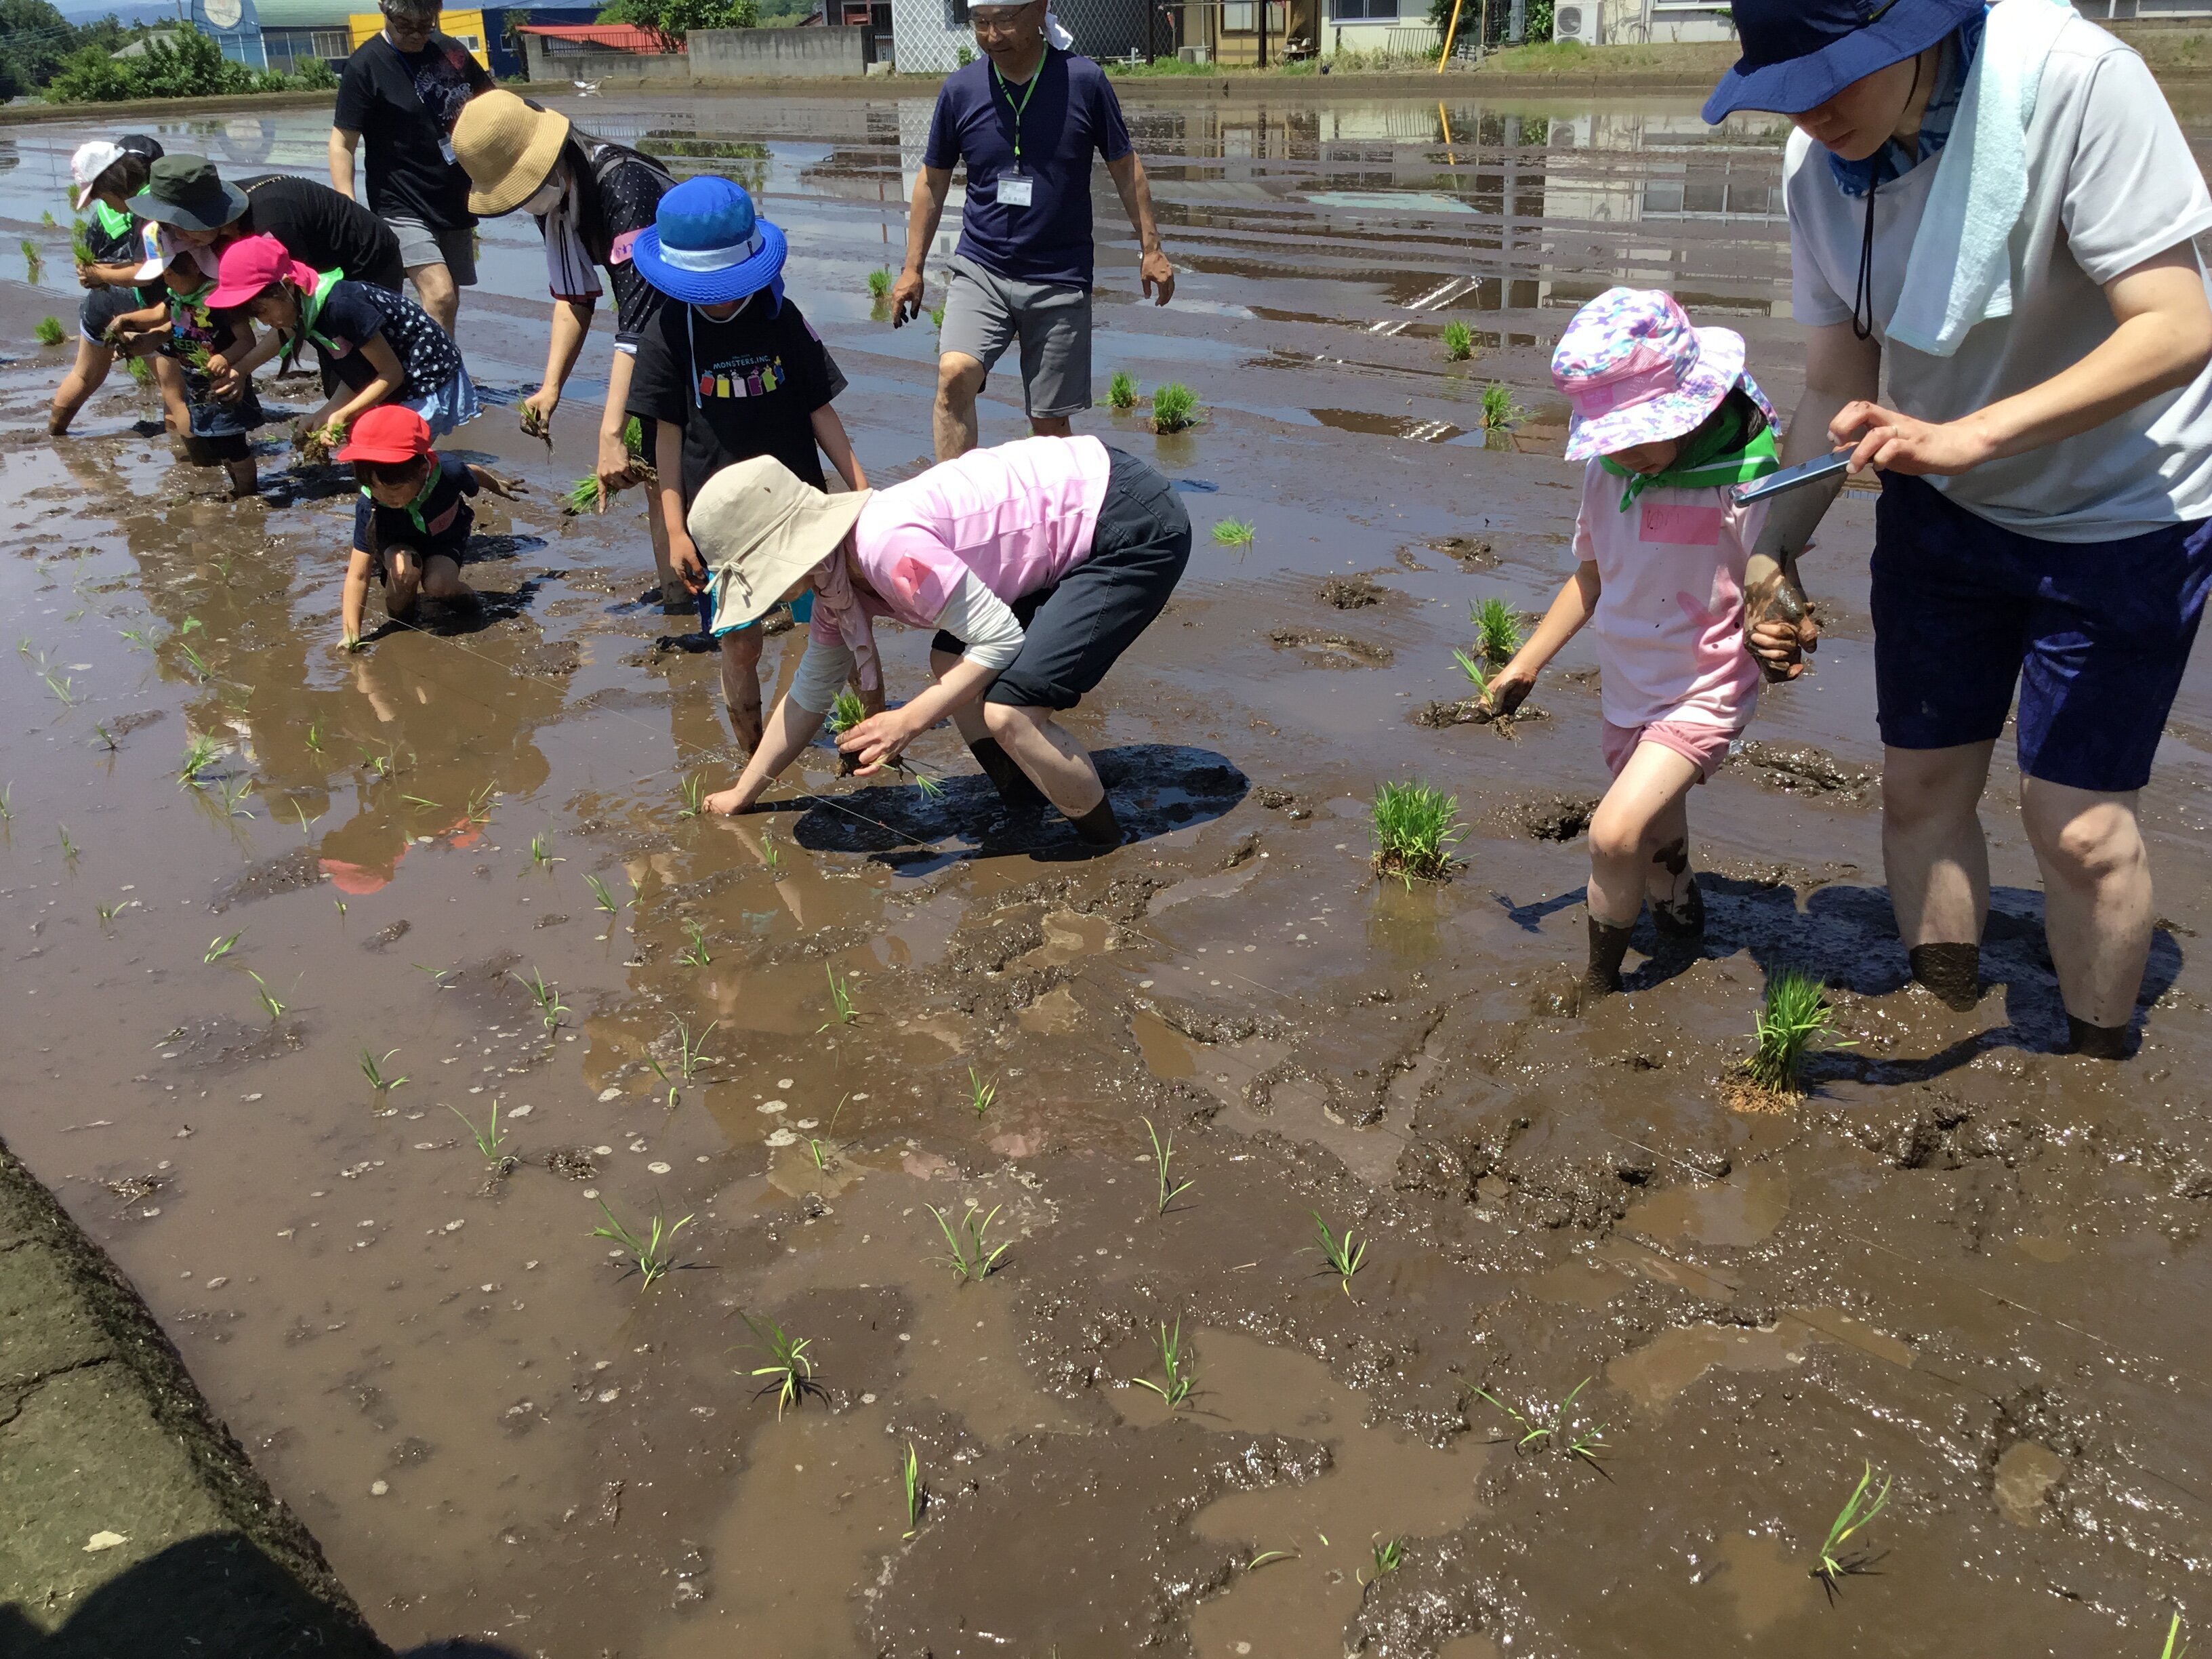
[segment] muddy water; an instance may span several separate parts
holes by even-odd
[[[1832,624],[1814,677],[1766,700],[1753,752],[1699,793],[1695,830],[1714,925],[1703,959],[1575,1013],[1583,804],[1603,786],[1589,655],[1571,647],[1513,730],[1412,721],[1453,689],[1471,600],[1539,608],[1560,574],[1574,501],[1542,363],[1565,313],[1611,281],[1663,282],[1746,332],[1762,380],[1795,393],[1772,132],[1707,133],[1682,105],[1504,109],[1404,103],[1132,106],[1182,279],[1169,310],[1139,307],[1126,244],[1103,248],[1097,367],[1194,386],[1206,423],[1169,439],[1103,410],[1087,423],[1182,480],[1202,542],[1174,605],[1073,723],[1103,750],[1140,841],[1097,863],[1000,815],[949,732],[918,746],[947,797],[842,781],[817,753],[776,811],[738,825],[681,817],[683,781],[731,770],[710,659],[662,641],[635,498],[604,520],[564,520],[548,501],[588,460],[588,383],[546,454],[495,408],[459,442],[532,482],[532,499],[485,513],[480,623],[333,650],[349,501],[267,453],[268,499],[231,507],[137,425],[153,408],[119,377],[58,446],[38,429],[61,356],[27,344],[37,316],[67,313],[59,182],[81,125],[14,130],[0,161],[0,217],[50,246],[41,289],[0,285],[1,602],[21,647],[0,669],[7,1135],[140,1283],[216,1401],[395,1645],[463,1635],[519,1655],[1238,1655],[2150,1651],[2209,1535],[2204,979],[2209,684],[2191,672],[2143,806],[2162,884],[2142,1056],[2119,1071],[2068,1060],[2006,756],[1987,810],[1998,885],[1981,1008],[1959,1016],[1909,993],[1880,880],[1862,495],[1846,500],[1813,564]],[[893,258],[926,100],[580,102],[605,133],[719,154],[792,232],[792,283],[854,383],[842,410],[872,476],[903,477],[924,451],[932,342],[871,317],[865,272]],[[1852,1038],[1795,1110],[1740,1113],[1721,1086],[1769,968],[1790,962],[1827,975]],[[544,299],[534,237],[492,222],[462,339],[495,403],[534,383]],[[1368,876],[1364,801],[1390,775],[1452,787],[1469,830],[1455,880],[1409,891]],[[317,167],[321,129],[294,114],[167,128],[239,168]],[[1869,1463],[1894,1486],[1832,1602],[1806,1571],[1829,1519]],[[648,1289],[605,1237],[603,1202],[629,1227],[677,1224],[674,1271]],[[934,1210],[1010,1246],[988,1280],[958,1281]],[[763,1337],[805,1340],[809,1388],[780,1414]],[[1348,1283],[1314,1252],[1316,1214],[1366,1248]],[[1531,414],[1485,441],[1480,394],[1497,380]],[[1178,1336],[1188,1397],[1162,1401],[1161,1326]],[[923,641],[896,636],[894,686],[918,684]],[[1449,319],[1475,329],[1473,362],[1443,360]],[[987,434],[1016,430],[1004,383],[986,401]],[[1204,538],[1227,517],[1258,526],[1249,549]],[[218,750],[189,787],[177,775],[193,738]],[[1146,1121],[1173,1142],[1165,1208]]]

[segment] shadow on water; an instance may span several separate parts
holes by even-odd
[[[964,860],[1014,854],[1054,862],[1093,855],[1057,811],[1008,810],[986,777],[965,775],[945,779],[933,799],[915,785],[884,786],[838,799],[817,797],[789,805],[801,812],[790,833],[806,850],[866,854],[903,876],[924,876]],[[1182,745],[1135,744],[1096,750],[1092,757],[1113,801],[1127,846],[1219,817],[1240,803],[1250,787],[1243,774],[1216,751]]]

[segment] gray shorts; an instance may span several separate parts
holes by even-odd
[[[982,364],[987,374],[1018,336],[1025,412],[1033,418],[1068,418],[1091,407],[1091,307],[1088,289],[1000,277],[959,255],[952,256],[939,350],[964,354]]]
[[[472,228],[434,229],[421,219],[394,216],[384,219],[398,240],[402,264],[409,272],[432,264],[444,264],[457,287],[475,286],[477,281]]]

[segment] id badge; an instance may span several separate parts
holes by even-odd
[[[1034,179],[1027,175],[1008,174],[1001,176],[997,184],[996,199],[1000,205],[1013,208],[1027,208],[1032,204]]]
[[[446,163],[450,166],[457,163],[457,152],[450,137],[440,138],[439,144],[441,155]]]

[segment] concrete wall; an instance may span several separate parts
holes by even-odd
[[[694,30],[687,36],[693,80],[702,82],[766,77],[860,76],[876,58],[876,32],[871,25],[816,27]]]
[[[615,84],[665,83],[689,84],[692,73],[687,54],[641,54],[605,51],[552,52],[545,37],[527,34],[525,39],[529,76],[532,82],[602,81]]]

